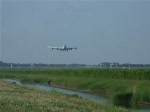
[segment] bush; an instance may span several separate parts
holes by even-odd
[[[131,107],[131,101],[133,94],[134,93],[119,93],[115,95],[113,99],[113,104],[116,106],[122,106],[127,108]]]

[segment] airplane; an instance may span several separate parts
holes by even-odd
[[[76,49],[78,48],[74,47],[67,47],[65,43],[63,46],[64,47],[52,47],[48,46],[49,49],[50,47],[53,51],[53,49],[64,51],[66,51]]]

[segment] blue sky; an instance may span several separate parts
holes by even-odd
[[[98,64],[102,62],[108,62],[131,63],[141,63],[145,64],[150,63],[150,2],[148,1],[81,1],[25,1],[5,1],[1,0],[1,5],[1,57],[0,59],[5,62],[24,63],[45,63],[54,64],[61,63],[68,64],[75,63],[94,64]],[[52,50],[47,48],[47,46],[61,46],[65,43],[70,47],[78,47],[78,50],[64,52]]]

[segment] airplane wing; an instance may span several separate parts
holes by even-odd
[[[67,48],[68,50],[77,49],[76,47],[71,47],[73,48]]]
[[[52,47],[48,46],[48,48],[53,49],[62,50],[64,48],[60,47]]]
[[[75,47],[52,47],[48,46],[48,48],[53,49],[64,51],[73,50],[74,49],[78,49]]]

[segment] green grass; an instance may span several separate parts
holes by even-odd
[[[13,78],[21,80],[22,83],[41,83],[47,85],[48,85],[48,81],[52,82],[49,84],[53,85],[62,86],[70,89],[87,90],[93,93],[104,95],[108,96],[110,98],[114,98],[116,94],[117,95],[121,93],[133,93],[132,102],[135,103],[142,102],[146,102],[150,103],[150,70],[142,70],[144,69],[138,70],[117,69],[86,69],[68,70],[63,70],[14,70],[1,70],[0,73],[0,78]]]
[[[19,86],[15,84],[0,80],[0,112],[18,112],[16,111],[23,112],[125,112],[128,110],[116,107],[108,106],[101,105],[81,98],[76,95],[65,95],[61,93],[55,91],[51,92],[42,91],[25,87],[21,86]]]

